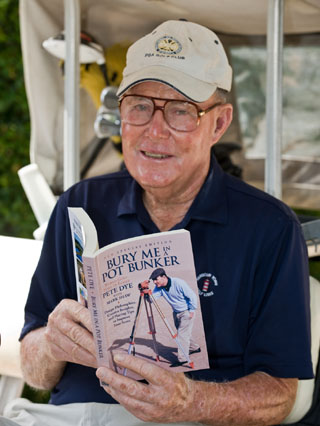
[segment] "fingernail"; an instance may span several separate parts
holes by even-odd
[[[123,354],[115,354],[114,359],[117,363],[118,360],[120,362],[124,360],[125,358]]]

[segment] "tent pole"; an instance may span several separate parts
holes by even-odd
[[[80,9],[79,0],[64,0],[64,21],[65,27],[66,49],[65,74],[64,93],[64,191],[80,179],[80,155],[79,140],[80,133],[79,129],[80,101],[79,76],[80,72],[79,57],[80,29]]]
[[[269,0],[268,9],[267,48],[267,76],[266,99],[266,149],[265,172],[265,191],[280,199],[282,198],[281,154],[282,144],[282,77],[283,33],[283,0]]]

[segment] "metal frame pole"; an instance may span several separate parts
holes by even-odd
[[[282,198],[281,154],[282,148],[282,71],[283,49],[283,0],[269,0],[268,9],[267,48],[267,76],[266,99],[266,149],[265,172],[265,191],[280,199]]]
[[[64,191],[80,179],[80,118],[80,92],[79,83],[80,75],[79,54],[80,32],[80,7],[79,0],[64,0],[64,14],[66,49],[65,72],[64,95]]]

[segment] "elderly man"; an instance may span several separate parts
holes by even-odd
[[[231,425],[268,425],[280,423],[290,412],[295,399],[298,378],[312,378],[310,349],[308,275],[307,256],[298,220],[287,206],[268,195],[223,172],[211,155],[211,148],[223,135],[232,120],[232,106],[226,102],[225,94],[231,87],[231,69],[220,41],[214,33],[192,22],[167,21],[131,46],[128,52],[127,63],[119,90],[124,160],[128,171],[90,179],[76,185],[61,196],[49,224],[40,261],[33,279],[26,307],[26,321],[22,333],[22,363],[25,379],[33,386],[52,390],[50,404],[41,407],[19,401],[6,414],[18,424],[22,417],[30,418],[29,424],[76,425],[132,425],[157,423]],[[168,371],[132,356],[115,356],[115,362],[140,374],[146,380],[135,381],[102,367],[97,370],[91,323],[88,310],[75,301],[76,294],[67,206],[82,206],[96,224],[101,246],[128,237],[185,227],[191,234],[210,365],[210,369],[185,374]],[[97,377],[105,384],[102,388]]]

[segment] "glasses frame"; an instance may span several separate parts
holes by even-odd
[[[153,112],[150,118],[146,123],[142,124],[133,124],[129,123],[130,125],[137,126],[143,126],[149,123],[157,110],[161,110],[163,114],[163,117],[168,126],[172,129],[179,132],[191,132],[195,130],[199,126],[201,117],[202,117],[206,114],[211,111],[216,107],[223,104],[222,102],[218,102],[210,106],[204,110],[200,109],[198,105],[195,102],[182,100],[180,99],[175,99],[161,98],[142,95],[136,94],[128,94],[122,96],[118,103],[121,114],[121,105],[123,100],[128,97],[138,97],[148,99],[152,101],[154,108]],[[178,102],[187,103],[192,105],[196,108],[197,112],[197,120],[196,127],[192,130],[180,130],[176,129],[169,124],[166,119],[164,112],[165,107],[168,102]],[[165,102],[162,106],[156,105],[155,100],[163,101]]]

